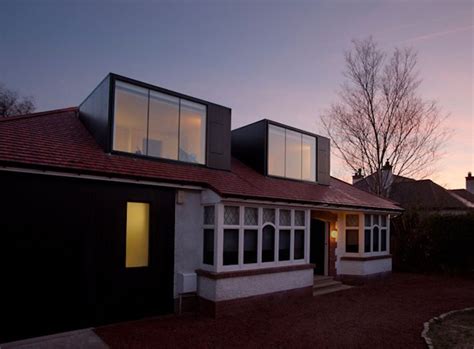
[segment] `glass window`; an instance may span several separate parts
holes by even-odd
[[[365,229],[364,238],[365,238],[364,247],[364,251],[366,252],[370,252],[371,250],[371,229]]]
[[[382,227],[386,227],[387,225],[387,216],[385,215],[381,215],[381,225]]]
[[[262,233],[262,262],[270,262],[274,261],[275,253],[275,229],[272,225],[267,225],[263,228]]]
[[[350,252],[359,253],[358,236],[359,231],[355,229],[347,229],[346,232],[346,252]]]
[[[315,162],[316,156],[316,141],[315,137],[310,136],[302,134],[302,179],[309,181],[316,181],[316,166]]]
[[[381,229],[381,251],[386,251],[387,249],[387,230],[385,229]]]
[[[372,215],[372,225],[379,225],[379,215]]]
[[[237,206],[225,206],[224,209],[224,224],[227,225],[239,225],[240,221],[239,212],[239,207]]]
[[[247,225],[258,225],[258,208],[246,207],[245,206],[244,217],[244,224]]]
[[[371,222],[371,215],[369,214],[365,214],[364,217],[364,221],[365,221],[364,225],[367,227],[370,227],[372,225]]]
[[[279,261],[286,261],[290,259],[290,230],[280,230],[279,233]]]
[[[150,91],[148,145],[148,155],[158,157],[177,160],[178,158],[178,141],[179,119],[179,98],[153,91]]]
[[[205,150],[206,128],[206,106],[181,99],[180,111],[179,154],[179,160],[188,162],[204,164],[205,162]]]
[[[126,226],[126,268],[137,267],[144,267],[148,266],[149,260],[149,203],[129,202],[127,203]]]
[[[286,130],[285,163],[286,172],[285,173],[285,177],[295,179],[301,179],[302,177],[301,173],[302,169],[302,164],[301,160],[302,154],[302,144],[301,140],[302,136],[301,133],[292,131],[290,130]]]
[[[215,215],[215,210],[214,206],[205,206],[204,209],[204,224],[207,225],[214,225]]]
[[[223,261],[223,265],[234,265],[238,264],[238,257],[239,235],[239,229],[224,229],[224,238]]]
[[[293,223],[297,226],[305,226],[305,211],[295,210],[294,215],[295,213],[294,220],[295,222]]]
[[[373,244],[372,249],[374,252],[379,251],[379,228],[376,226],[375,226],[372,231],[373,231]]]
[[[347,214],[346,217],[346,226],[351,227],[358,227],[359,225],[359,215],[355,214]]]
[[[294,243],[294,258],[295,260],[300,259],[304,259],[304,230],[295,230]]]
[[[204,229],[204,233],[203,254],[203,262],[204,264],[213,265],[214,263],[214,229]]]
[[[268,173],[271,175],[285,177],[285,129],[273,125],[269,125],[268,156]]]
[[[122,151],[130,153],[145,155],[148,152],[146,148],[148,115],[148,90],[126,83],[118,81],[116,84],[115,93],[114,142],[114,150]]]
[[[258,230],[253,229],[251,230],[245,230],[244,233],[244,263],[247,264],[253,263],[257,263],[257,248]]]
[[[279,212],[279,224],[283,226],[290,226],[291,224],[291,211],[289,210],[284,210],[282,208]]]
[[[263,223],[267,223],[267,222],[271,223],[275,223],[275,209],[268,208],[264,208],[263,211]]]

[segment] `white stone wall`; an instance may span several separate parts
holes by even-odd
[[[366,261],[344,260],[340,260],[338,263],[338,274],[347,275],[353,275],[362,276],[379,273],[391,271],[392,269],[392,258],[386,258],[384,259],[370,260]]]
[[[285,272],[247,276],[220,279],[214,280],[201,276],[198,280],[198,292],[199,296],[215,302],[220,301],[247,297],[307,287],[313,285],[313,269],[306,269],[302,270],[290,271]]]

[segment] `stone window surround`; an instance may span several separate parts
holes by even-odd
[[[249,204],[230,202],[221,202],[215,204],[214,247],[214,265],[208,265],[201,263],[201,269],[214,272],[222,272],[244,270],[264,269],[269,268],[305,264],[309,264],[309,244],[310,222],[310,209],[302,207],[257,204],[249,203]],[[223,243],[224,229],[239,229],[239,263],[236,265],[223,265]],[[257,263],[247,264],[243,264],[244,232],[247,229],[251,229],[258,230]],[[269,224],[275,227],[275,260],[272,262],[262,262],[262,233],[263,227]],[[291,230],[290,251],[290,260],[286,261],[278,261],[279,233],[279,229],[286,229]],[[294,250],[294,231],[299,229],[304,230],[304,259],[293,260]],[[224,225],[224,206],[239,206],[240,221],[238,225]],[[245,207],[252,207],[258,209],[258,225],[254,226],[248,226],[244,224]],[[291,210],[291,226],[279,226],[279,209]],[[263,208],[268,208],[275,209],[275,224],[263,223]],[[305,212],[305,226],[295,226],[295,216],[294,212],[300,210]],[[203,225],[203,229],[208,228],[208,225]],[[207,204],[202,207],[210,205]]]

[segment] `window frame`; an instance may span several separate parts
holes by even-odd
[[[200,262],[202,266],[206,266],[203,268],[213,268],[217,263],[217,258],[216,253],[217,247],[216,243],[217,227],[217,209],[216,205],[212,204],[202,204],[202,215],[201,213],[202,220],[202,237],[201,241],[202,245],[201,250],[203,254]],[[204,252],[205,230],[208,229],[213,229],[213,263],[211,264],[204,263]],[[213,224],[205,224],[205,211],[206,207],[214,207],[214,220]]]
[[[109,153],[116,154],[132,157],[171,163],[187,164],[195,166],[206,167],[207,165],[207,153],[209,145],[208,137],[209,133],[209,107],[210,103],[206,101],[179,93],[145,83],[122,76],[114,74],[110,74],[108,120],[109,118],[109,124],[108,137],[107,144]],[[124,151],[114,149],[115,137],[115,117],[116,87],[117,82],[127,83],[142,88],[149,89],[148,98],[147,129],[146,133],[147,141],[147,147],[148,149],[149,119],[149,105],[150,91],[152,91],[178,98],[180,100],[179,104],[181,105],[181,99],[182,99],[205,106],[205,124],[204,131],[205,137],[203,146],[204,150],[203,163],[191,162],[179,160],[179,151],[180,143],[179,141],[180,125],[178,125],[178,159],[173,159],[160,157],[143,154],[136,154]]]

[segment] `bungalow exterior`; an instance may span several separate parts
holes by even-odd
[[[2,227],[0,234],[1,273],[4,295],[0,301],[2,323],[7,323],[0,338],[4,340],[79,327],[173,312],[192,298],[196,299],[201,311],[216,316],[243,308],[247,305],[277,298],[312,296],[314,275],[327,275],[346,282],[357,281],[391,272],[390,237],[390,218],[402,211],[395,203],[363,191],[330,176],[330,139],[266,119],[231,131],[231,110],[226,107],[110,73],[78,107],[31,114],[0,120],[0,172]]]

